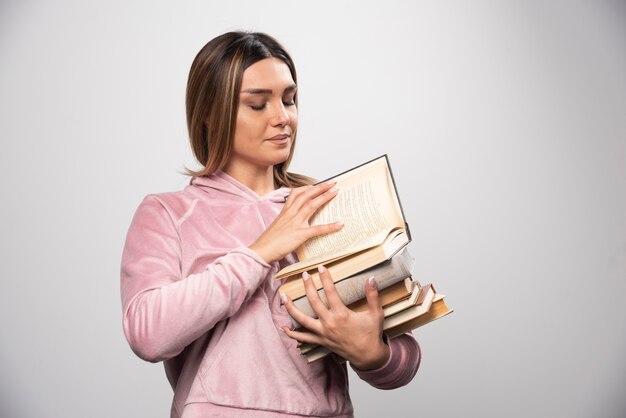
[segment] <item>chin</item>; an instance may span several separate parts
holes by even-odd
[[[247,153],[248,160],[258,166],[267,167],[283,163],[288,160],[291,150],[291,143],[279,147],[275,146],[269,147],[257,148],[256,153],[253,153],[249,151]]]
[[[288,146],[283,149],[279,150],[270,158],[274,161],[272,165],[275,165],[283,163],[288,160],[290,153],[291,148],[292,147]]]

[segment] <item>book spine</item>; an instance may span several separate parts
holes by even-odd
[[[345,305],[349,305],[365,297],[364,285],[366,280],[373,276],[379,290],[386,288],[402,280],[411,275],[412,268],[415,261],[405,246],[396,256],[385,262],[335,283],[335,287],[341,299]],[[294,303],[297,308],[307,315],[316,318],[318,317],[310,304],[306,295],[295,300]],[[325,304],[328,305],[326,296],[324,290],[320,289],[317,294]],[[298,328],[301,326],[295,319],[291,318],[293,327]]]

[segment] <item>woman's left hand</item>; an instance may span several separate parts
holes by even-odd
[[[284,304],[290,315],[307,330],[305,331],[293,331],[286,327],[281,328],[288,336],[302,343],[310,343],[324,346],[350,362],[356,368],[362,370],[371,370],[383,366],[389,358],[389,348],[382,338],[383,311],[380,305],[376,283],[372,278],[366,281],[365,292],[369,310],[362,312],[355,312],[346,307],[337,293],[330,274],[326,268],[320,267],[320,277],[328,303],[328,308],[320,298],[315,285],[305,272],[303,277],[307,298],[319,319],[312,318],[300,311],[286,295],[281,295]]]

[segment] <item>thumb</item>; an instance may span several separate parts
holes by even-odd
[[[380,311],[382,314],[382,308],[380,304],[379,295],[376,281],[375,281],[374,277],[371,277],[366,280],[365,287],[365,294],[368,306],[370,312],[375,312]]]

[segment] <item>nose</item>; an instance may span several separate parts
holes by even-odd
[[[286,126],[290,121],[290,117],[284,105],[281,101],[275,108],[274,112],[272,116],[272,121],[271,119],[272,126]]]

